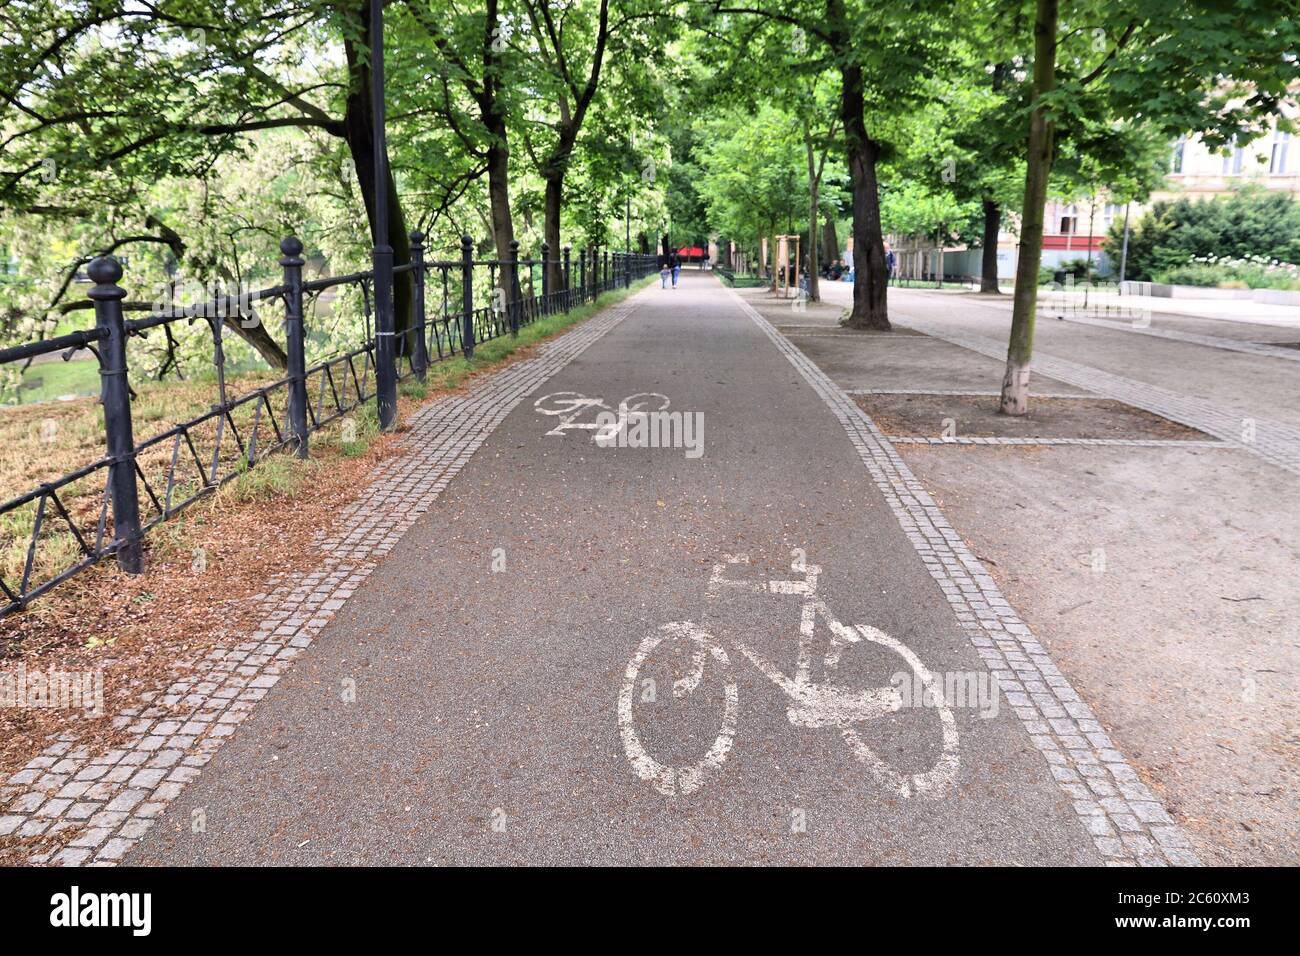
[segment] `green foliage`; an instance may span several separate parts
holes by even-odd
[[[494,0],[477,6],[434,0],[400,0],[386,4],[388,143],[400,214],[424,232],[430,258],[454,256],[463,233],[485,254],[502,234],[487,192],[488,150],[508,147],[508,218],[525,254],[542,244],[546,172],[563,167],[562,245],[620,244],[625,233],[695,242],[715,232],[751,243],[770,231],[805,232],[809,215],[808,145],[828,157],[819,193],[820,215],[835,219],[841,245],[849,234],[841,83],[846,67],[863,71],[865,128],[877,161],[885,228],[971,241],[980,233],[982,200],[1016,213],[1022,191],[1032,49],[1031,0],[758,0],[742,5],[616,0]],[[70,279],[89,257],[109,249],[129,258],[125,285],[138,313],[178,283],[270,284],[276,280],[279,238],[297,232],[319,264],[337,273],[363,267],[369,246],[363,193],[371,181],[353,166],[366,160],[367,6],[359,0],[159,0],[146,4],[107,4],[97,0],[12,0],[0,10],[0,247],[9,266],[0,278],[0,338],[5,344],[89,325],[82,284]],[[1047,101],[1057,128],[1052,192],[1068,200],[1108,190],[1113,199],[1140,198],[1158,184],[1169,137],[1200,131],[1211,145],[1258,136],[1279,113],[1290,130],[1300,30],[1295,1],[1226,3],[1222,0],[1140,0],[1122,10],[1089,0],[1062,12],[1057,89]],[[184,328],[174,351],[157,335],[131,342],[131,367],[146,375],[200,375],[210,357],[210,333],[198,323]],[[361,303],[354,289],[314,305],[308,322],[318,357],[358,338]],[[262,354],[232,332],[225,343],[234,368],[264,367]],[[1211,245],[1191,250],[1237,254],[1262,250]],[[268,308],[266,334],[279,338],[277,309]],[[602,61],[597,40],[605,13],[609,27]]]
[[[418,399],[422,399],[426,397],[428,392],[427,384],[414,378],[408,378],[400,383],[398,387],[399,394],[405,397]]]
[[[339,449],[344,456],[351,458],[359,457],[367,452],[371,443],[379,436],[380,431],[377,413],[373,402],[367,402],[353,410],[343,417],[335,428],[335,435]]]
[[[1158,271],[1153,276],[1154,281],[1162,283],[1210,287],[1291,290],[1300,289],[1300,265],[1257,257],[1242,259],[1227,257],[1197,257],[1181,265]]]
[[[756,245],[757,237],[797,230],[807,203],[807,173],[800,154],[802,147],[789,114],[768,105],[751,116],[736,111],[704,122],[703,172],[695,186],[703,200],[710,224],[720,233]]]
[[[1228,257],[1243,259],[1257,257],[1291,263],[1300,262],[1300,206],[1287,194],[1249,185],[1225,197],[1194,200],[1184,198],[1157,203],[1130,228],[1126,277],[1137,280],[1151,280],[1159,273],[1183,267],[1195,258]],[[1122,246],[1123,223],[1117,219],[1102,245],[1116,262]],[[1188,275],[1199,274],[1205,270],[1193,270]]]
[[[58,399],[65,396],[89,396],[98,394],[100,387],[99,365],[95,359],[79,359],[65,363],[57,360],[35,363],[22,375],[21,386],[14,396],[18,403],[29,404]]]
[[[92,256],[108,251],[125,258],[128,308],[137,312],[168,299],[186,304],[199,299],[198,284],[267,286],[278,281],[279,239],[296,233],[306,245],[310,272],[364,269],[370,246],[363,195],[372,179],[354,165],[370,156],[367,136],[349,138],[351,129],[368,130],[366,3],[317,0],[164,0],[133,8],[87,0],[17,0],[0,10],[0,144],[0,252],[7,264],[0,282],[0,340],[4,345],[86,326],[85,285],[68,279]],[[485,10],[436,0],[403,0],[386,6],[388,142],[397,195],[408,227],[424,230],[429,258],[454,258],[462,234],[474,236],[480,255],[491,246],[483,152],[499,137],[484,125],[477,96],[491,83],[513,147],[511,198],[525,255],[541,246],[542,183],[526,157],[552,151],[565,83],[538,49],[549,16],[575,76],[589,63],[600,0],[574,0],[557,11],[540,2],[500,0],[500,48],[489,71],[483,65]],[[642,0],[616,0],[605,70],[586,124],[593,134],[577,143],[570,161],[574,187],[564,208],[564,244],[610,243],[610,224],[631,179],[635,221],[661,217],[666,183],[636,183],[640,163],[627,135],[649,126],[639,151],[668,162],[662,139],[645,120],[665,78],[656,52],[673,32],[664,12]],[[180,342],[169,350],[160,333],[131,342],[131,367],[137,375],[195,376],[211,363],[210,332],[200,323],[176,326]],[[360,340],[362,303],[356,290],[346,288],[311,305],[309,349],[318,357]],[[224,337],[228,359],[234,368],[266,366],[234,330]],[[269,338],[282,342],[277,306],[263,309]],[[15,375],[0,370],[0,388],[18,384]]]
[[[1081,256],[1063,262],[1056,266],[1054,271],[1060,271],[1074,277],[1075,281],[1085,279],[1090,269],[1095,273],[1097,263],[1095,259],[1090,262],[1086,257]]]
[[[941,235],[946,243],[954,238],[958,225],[978,213],[979,203],[970,200],[960,201],[949,191],[932,191],[923,184],[914,180],[904,180],[900,185],[882,190],[881,211],[882,225],[886,232],[934,239]]]

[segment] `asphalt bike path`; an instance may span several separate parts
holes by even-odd
[[[711,276],[686,273],[678,290],[646,289],[631,300],[630,314],[516,405],[196,779],[148,832],[126,862],[197,864],[546,864],[585,863],[1098,864],[1105,857],[982,660],[828,402],[729,292]]]

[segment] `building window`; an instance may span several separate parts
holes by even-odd
[[[1071,204],[1063,208],[1060,223],[1060,234],[1070,234],[1077,231],[1078,220],[1075,205]]]
[[[1183,172],[1186,142],[1186,136],[1180,136],[1174,146],[1171,161],[1171,166],[1170,170],[1172,174],[1182,174]]]
[[[1240,175],[1243,169],[1244,151],[1242,147],[1235,144],[1235,137],[1234,142],[1223,155],[1222,170],[1222,175]]]
[[[1269,173],[1279,175],[1287,173],[1289,144],[1292,135],[1279,129],[1275,131],[1271,152]]]

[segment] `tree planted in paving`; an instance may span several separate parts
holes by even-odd
[[[1295,127],[1283,106],[1295,107],[1296,51],[1300,46],[1300,26],[1296,4],[1228,4],[1213,0],[1142,0],[1116,19],[1106,4],[1071,5],[1067,22],[1059,22],[1058,0],[1036,0],[1034,27],[1033,97],[1027,145],[1025,187],[1013,317],[1000,402],[1004,414],[1027,414],[1038,276],[1042,253],[1043,213],[1052,169],[1056,126],[1074,117],[1089,115],[1095,122],[1132,123],[1172,141],[1179,134],[1201,134],[1212,147],[1245,142],[1264,133],[1273,119],[1285,130]]]

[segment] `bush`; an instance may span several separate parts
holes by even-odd
[[[1300,290],[1300,266],[1276,260],[1269,260],[1262,257],[1236,258],[1216,256],[1193,257],[1184,263],[1156,272],[1154,282],[1207,287]]]
[[[1067,283],[1071,275],[1075,284],[1082,284],[1089,273],[1088,262],[1085,256],[1060,263],[1054,266],[1044,266],[1039,269],[1039,285],[1049,285],[1055,282],[1057,274],[1065,274]],[[1095,258],[1091,264],[1091,275],[1094,285],[1098,279],[1098,262]]]
[[[1293,263],[1300,262],[1300,207],[1289,194],[1269,191],[1254,184],[1237,189],[1231,195],[1196,201],[1184,199],[1157,203],[1131,227],[1126,272],[1127,279],[1163,281],[1159,276],[1194,261],[1228,258],[1233,260]],[[1123,220],[1117,217],[1102,245],[1115,263],[1119,261],[1123,238]],[[1258,281],[1281,281],[1277,276]]]
[[[1082,282],[1090,271],[1093,278],[1097,278],[1098,263],[1097,259],[1093,259],[1090,267],[1086,257],[1080,257],[1062,263],[1057,269],[1073,276],[1076,282]]]
[[[1231,278],[1225,271],[1216,266],[1191,262],[1168,269],[1159,271],[1154,274],[1153,281],[1160,283],[1205,287],[1216,287]]]

